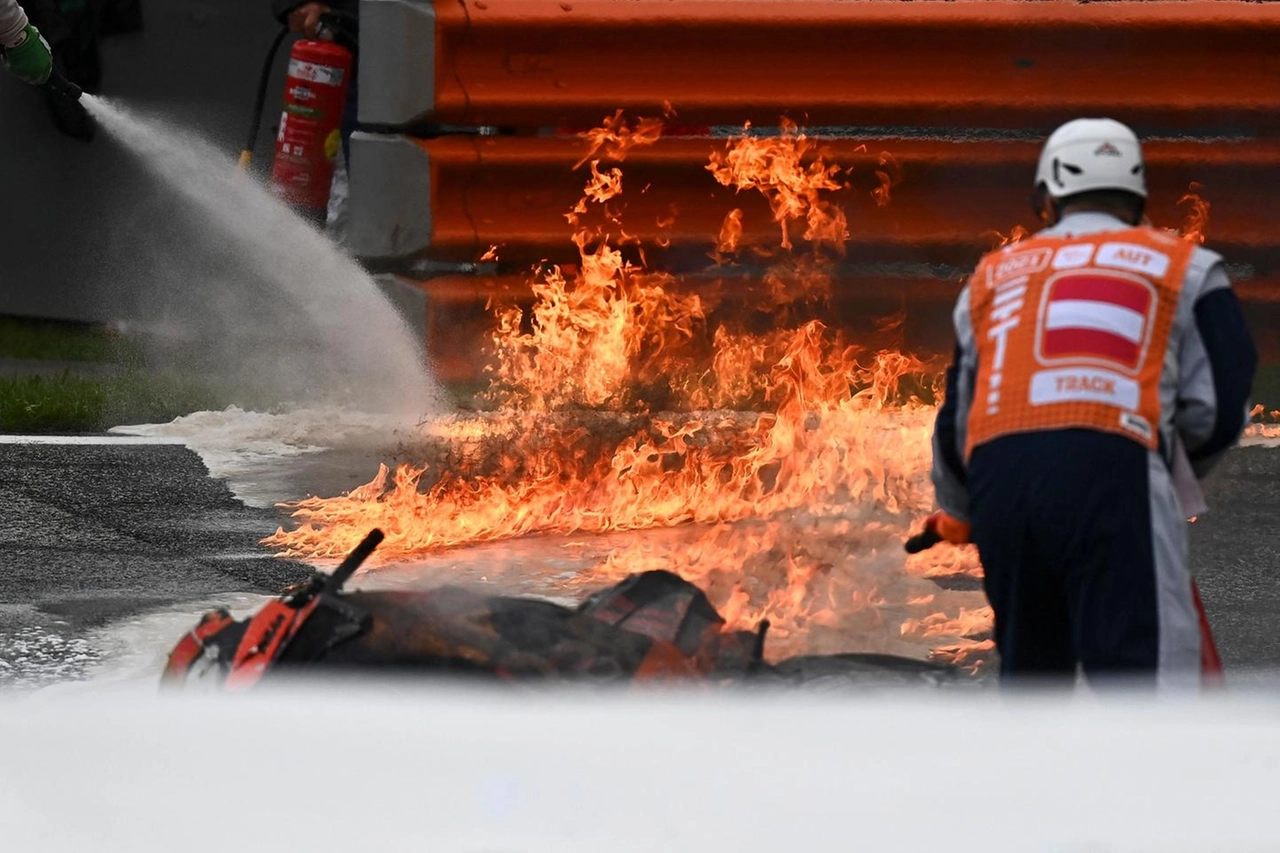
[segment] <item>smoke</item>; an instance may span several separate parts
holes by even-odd
[[[129,246],[128,257],[117,258],[109,286],[130,291],[122,301],[135,305],[154,361],[193,372],[235,390],[242,397],[228,402],[336,404],[410,418],[447,409],[444,394],[427,367],[420,341],[367,273],[204,138],[157,118],[138,116],[112,102],[86,95],[82,101],[105,131],[133,152],[157,182],[153,187],[132,187],[134,214],[117,224],[116,241]]]

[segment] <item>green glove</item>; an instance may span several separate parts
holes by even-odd
[[[24,33],[24,39],[15,46],[1,49],[3,64],[20,79],[29,84],[37,85],[45,83],[50,76],[52,69],[52,56],[50,47],[34,26],[27,24]]]

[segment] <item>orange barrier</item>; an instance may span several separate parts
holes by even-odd
[[[774,124],[783,113],[811,125],[1049,128],[1060,121],[1086,114],[1109,114],[1142,129],[1235,130],[1258,134],[1280,125],[1280,4],[1209,0],[1079,3],[1068,0],[977,0],[890,2],[871,0],[570,0],[404,0],[366,4],[361,71],[361,121],[384,126],[423,122],[520,127],[591,126],[618,108],[654,116],[669,101],[685,124]]]
[[[1035,227],[1028,201],[1039,143],[838,139],[825,146],[829,161],[840,165],[847,187],[828,196],[846,211],[849,224],[848,260],[859,263],[943,263],[966,267],[1016,225]],[[413,184],[425,189],[397,205],[403,220],[385,227],[428,234],[419,250],[436,260],[475,261],[493,244],[504,267],[521,267],[544,258],[570,262],[577,257],[564,215],[580,197],[586,171],[571,169],[586,149],[578,138],[447,137],[415,142],[426,155],[415,161],[430,177],[416,181],[401,168],[398,192]],[[711,151],[724,148],[725,140],[672,138],[630,152],[623,166],[622,228],[642,239],[650,258],[687,271],[705,268],[726,214],[735,207],[743,210],[744,243],[777,247],[781,236],[763,196],[751,190],[738,193],[717,183],[705,168]],[[1280,184],[1280,142],[1153,142],[1147,144],[1151,218],[1158,226],[1182,226],[1191,208],[1179,202],[1193,180],[1203,184],[1202,194],[1210,203],[1208,241],[1234,261],[1280,270],[1280,202],[1272,188]],[[877,169],[894,175],[889,204],[881,208],[873,196]],[[891,153],[892,165],[882,164],[882,151]]]
[[[1152,221],[1167,228],[1184,225],[1190,206],[1178,203],[1194,181],[1209,204],[1208,243],[1230,260],[1237,291],[1272,328],[1280,315],[1280,158],[1280,66],[1280,3],[1195,0],[1084,3],[1060,0],[370,0],[362,4],[360,117],[366,128],[352,147],[350,248],[372,266],[428,278],[441,262],[473,263],[497,245],[497,276],[440,276],[426,281],[428,337],[441,375],[456,380],[479,380],[477,348],[492,320],[486,301],[528,299],[527,268],[543,259],[572,264],[577,258],[564,215],[582,194],[584,142],[573,136],[546,136],[548,128],[591,128],[620,108],[635,118],[674,111],[667,124],[725,132],[745,123],[774,127],[784,115],[837,137],[826,145],[847,187],[824,195],[847,212],[850,237],[832,288],[850,323],[906,306],[921,349],[950,340],[946,314],[964,270],[1014,226],[1034,227],[1027,200],[1039,145],[1050,127],[1081,115],[1108,115],[1129,123],[1145,137]],[[719,186],[704,167],[726,140],[687,135],[632,149],[623,165],[625,193],[613,205],[655,266],[684,273],[682,286],[700,288],[722,273],[708,257],[727,212],[743,209],[743,244],[776,248],[781,236],[762,195]],[[491,125],[511,135],[414,139],[401,133],[447,132]],[[887,207],[876,204],[877,169],[894,175]],[[726,273],[749,277],[755,256],[741,251]],[[1257,336],[1272,361],[1280,358],[1280,337]]]
[[[830,302],[823,312],[824,321],[842,329],[864,346],[902,347],[921,355],[947,355],[954,340],[950,312],[960,288],[959,278],[880,276],[836,270]],[[416,283],[426,294],[425,338],[435,374],[444,381],[479,386],[487,381],[485,347],[495,326],[494,309],[498,304],[529,304],[532,299],[528,274],[503,275],[447,275]],[[1234,289],[1246,302],[1246,314],[1264,362],[1280,363],[1280,337],[1268,331],[1280,326],[1280,277],[1237,281]],[[715,275],[684,277],[679,286],[695,292],[712,288]],[[878,319],[899,313],[906,307],[903,325],[884,333],[877,323]],[[728,279],[721,293],[731,293],[740,286],[741,280]],[[709,318],[714,327],[716,316]]]

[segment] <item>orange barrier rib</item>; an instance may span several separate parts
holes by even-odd
[[[924,277],[876,276],[865,273],[850,274],[837,270],[832,285],[832,297],[823,312],[825,321],[846,331],[854,340],[872,349],[880,345],[907,349],[921,355],[947,355],[952,344],[951,310],[960,287],[959,280]],[[503,275],[446,275],[414,283],[426,294],[425,336],[433,369],[441,380],[479,386],[487,380],[485,346],[495,326],[494,307],[500,304],[529,304],[532,300],[529,274]],[[1280,337],[1270,332],[1280,324],[1280,276],[1268,279],[1249,279],[1235,282],[1235,292],[1249,303],[1247,313],[1261,357],[1266,363],[1280,363]],[[904,324],[886,333],[878,327],[876,320],[899,312],[909,306]],[[681,287],[702,292],[714,286],[715,275],[685,278]],[[720,291],[732,293],[743,282],[729,277]]]
[[[653,116],[668,102],[691,124],[772,124],[784,113],[809,124],[1048,128],[1065,119],[1093,113],[1112,115],[1142,129],[1233,129],[1257,134],[1280,125],[1280,4],[1209,0],[1079,3],[1068,0],[977,0],[890,2],[871,0],[626,0],[384,0],[366,4],[361,71],[361,121],[386,126],[423,122],[521,127],[590,126],[619,107]]]
[[[959,281],[934,278],[880,277],[858,274],[838,276],[833,282],[833,292],[821,311],[824,322],[844,330],[864,346],[906,347],[920,355],[948,353],[952,342],[951,310],[960,287]],[[495,327],[495,309],[512,304],[528,306],[532,301],[530,274],[503,275],[447,275],[416,283],[426,295],[426,340],[434,373],[443,380],[478,385],[486,380],[484,348]],[[732,317],[751,282],[726,270],[726,278],[718,279],[716,275],[684,276],[677,286],[683,291],[704,295],[708,326],[713,329],[722,319],[720,310]],[[885,331],[877,325],[880,319],[899,313],[910,303],[910,321],[903,327]]]
[[[856,263],[945,263],[968,267],[993,244],[995,232],[1008,233],[1013,226],[1035,227],[1028,201],[1038,145],[1031,142],[967,142],[837,139],[825,145],[828,161],[840,164],[846,188],[829,195],[848,215],[850,236],[846,257]],[[395,169],[395,185],[380,185],[374,199],[355,198],[360,168],[353,175],[353,219],[365,203],[395,207],[395,217],[381,226],[387,231],[423,234],[420,243],[400,248],[438,260],[474,262],[494,244],[503,263],[517,267],[546,258],[568,262],[577,258],[564,215],[581,196],[584,172],[571,168],[586,152],[579,138],[447,137],[406,143],[424,154]],[[717,183],[705,168],[711,151],[724,148],[724,140],[671,138],[630,152],[624,166],[624,191],[618,206],[626,233],[639,237],[651,255],[667,244],[666,264],[687,271],[705,268],[726,213],[735,208],[743,209],[744,243],[777,247],[781,235],[761,194],[736,192]],[[1180,201],[1193,181],[1203,184],[1202,194],[1211,202],[1208,241],[1234,261],[1280,270],[1280,203],[1272,188],[1280,184],[1280,142],[1152,142],[1147,145],[1151,219],[1160,226],[1178,228],[1189,211]],[[877,169],[894,174],[889,203],[881,208],[874,196]],[[356,240],[356,253],[378,257]],[[893,164],[885,166],[882,151],[891,154]]]

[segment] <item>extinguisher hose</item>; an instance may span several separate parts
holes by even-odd
[[[246,169],[252,164],[253,154],[262,121],[270,78],[279,49],[289,32],[287,27],[281,29],[275,37],[266,55],[262,68],[257,89],[250,128],[245,145],[240,155],[239,164],[241,169]]]

